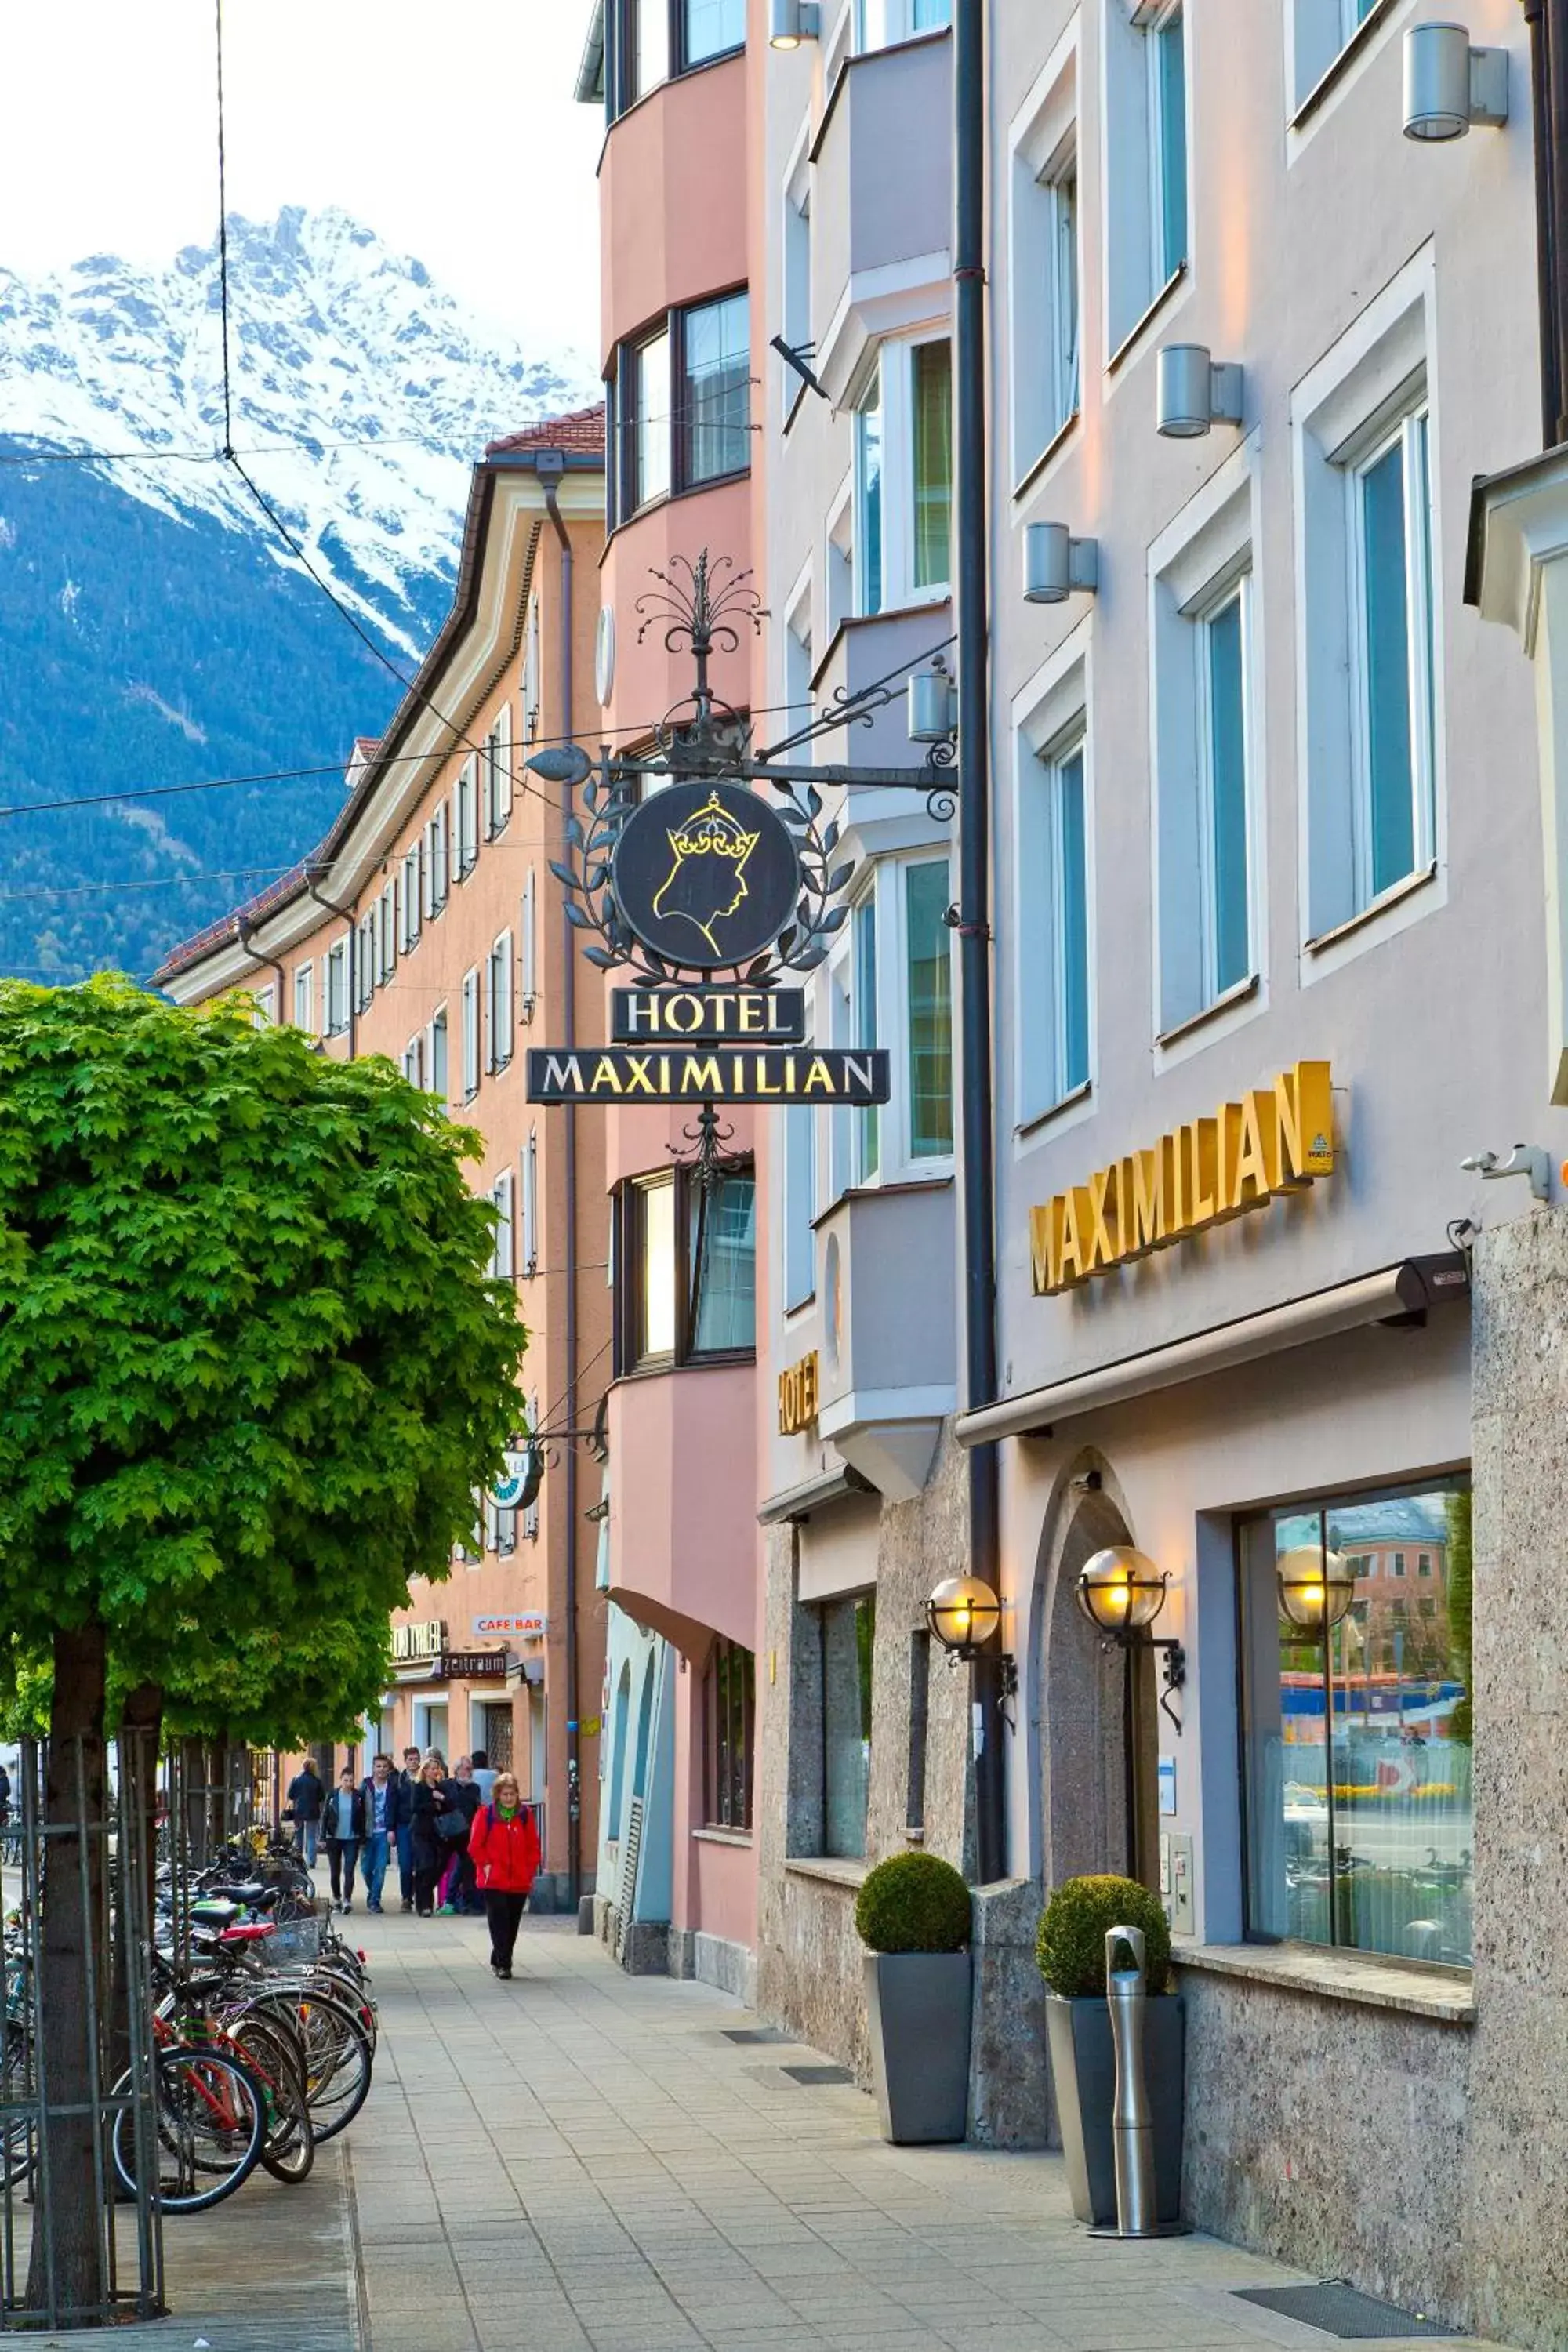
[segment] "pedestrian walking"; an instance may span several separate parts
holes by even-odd
[[[448,1835],[444,1841],[447,1861],[439,1890],[439,1908],[446,1915],[481,1909],[477,1900],[471,1859],[468,1852],[471,1826],[481,1802],[469,1759],[462,1758],[457,1763],[450,1787],[454,1812],[462,1814],[462,1833]]]
[[[488,1804],[492,1801],[494,1785],[498,1776],[497,1771],[489,1767],[487,1750],[481,1748],[473,1750],[470,1759],[474,1782],[479,1789],[480,1804]]]
[[[403,1768],[399,1774],[395,1835],[398,1857],[402,1909],[409,1913],[415,1909],[411,1827],[413,1790],[422,1765],[422,1751],[416,1746],[409,1746],[403,1751]]]
[[[11,1783],[10,1777],[4,1764],[0,1764],[0,1824],[8,1822],[11,1808]]]
[[[313,1763],[308,1757],[299,1772],[290,1782],[286,1796],[286,1817],[293,1822],[296,1848],[307,1867],[313,1870],[316,1862],[320,1827],[325,1792]]]
[[[541,1845],[533,1811],[523,1803],[516,1776],[506,1770],[496,1777],[491,1801],[478,1811],[469,1837],[469,1850],[489,1925],[491,1969],[500,1979],[511,1979],[512,1959],[521,1919],[541,1861]]]
[[[426,1758],[412,1788],[410,1833],[413,1870],[414,1906],[418,1916],[430,1916],[434,1915],[436,1888],[445,1864],[440,1820],[450,1811],[447,1783],[438,1759],[433,1753]]]
[[[363,1812],[363,1843],[360,1864],[366,1892],[368,1911],[378,1914],[383,1911],[383,1893],[396,1823],[399,1790],[391,1757],[380,1753],[374,1759],[370,1775],[363,1780],[360,1792]]]
[[[363,1796],[356,1786],[353,1769],[345,1767],[340,1775],[338,1788],[326,1799],[322,1817],[322,1830],[327,1848],[332,1899],[343,1916],[352,1911],[357,1862],[365,1836],[365,1812]]]

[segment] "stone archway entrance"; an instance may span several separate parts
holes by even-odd
[[[1102,1547],[1136,1541],[1109,1464],[1088,1449],[1061,1479],[1047,1512],[1037,1570],[1034,1654],[1030,1661],[1037,1735],[1037,1834],[1047,1892],[1068,1877],[1088,1873],[1125,1873],[1157,1889],[1157,1758],[1154,1661],[1147,1649],[1126,1653],[1106,1643],[1085,1617],[1077,1599],[1076,1580],[1089,1558]]]

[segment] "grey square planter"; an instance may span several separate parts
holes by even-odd
[[[1048,2047],[1073,2215],[1081,2222],[1097,2226],[1115,2224],[1116,2206],[1112,2128],[1114,2095],[1114,2052],[1108,2004],[1102,1997],[1068,2000],[1048,1992],[1046,2000]],[[1184,2006],[1181,1995],[1165,1995],[1147,2001],[1144,2043],[1145,2080],[1152,2116],[1156,2218],[1162,2224],[1180,2220],[1184,2101]]]
[[[897,2145],[963,2141],[966,2133],[971,2027],[971,1957],[966,1953],[866,1954],[864,1963],[875,2091],[884,2138]]]

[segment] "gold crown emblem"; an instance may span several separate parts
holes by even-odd
[[[717,856],[734,862],[738,871],[743,867],[760,838],[760,833],[748,833],[714,793],[686,824],[678,830],[668,830],[668,838],[678,859],[701,856]]]

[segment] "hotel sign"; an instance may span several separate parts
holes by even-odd
[[[806,1034],[805,990],[791,988],[770,990],[709,986],[682,989],[649,988],[615,990],[612,993],[612,1041],[616,1044],[683,1043],[693,1040],[776,1045],[801,1043]]]
[[[890,1099],[890,1055],[886,1050],[818,1047],[660,1047],[650,1051],[614,1046],[575,1051],[550,1047],[531,1049],[527,1056],[527,1098],[540,1104],[614,1100],[626,1101],[768,1104],[795,1100],[812,1104],[865,1106]]]
[[[1333,1171],[1334,1159],[1331,1069],[1328,1062],[1300,1062],[1264,1087],[1163,1136],[1153,1146],[1121,1158],[1030,1213],[1032,1285],[1035,1295],[1052,1295],[1265,1204]]]
[[[399,1664],[434,1661],[440,1657],[444,1650],[446,1639],[446,1621],[429,1620],[395,1624],[392,1630],[394,1660]]]
[[[780,1373],[778,1380],[778,1427],[780,1435],[800,1434],[809,1429],[817,1418],[819,1395],[818,1358],[815,1349]]]

